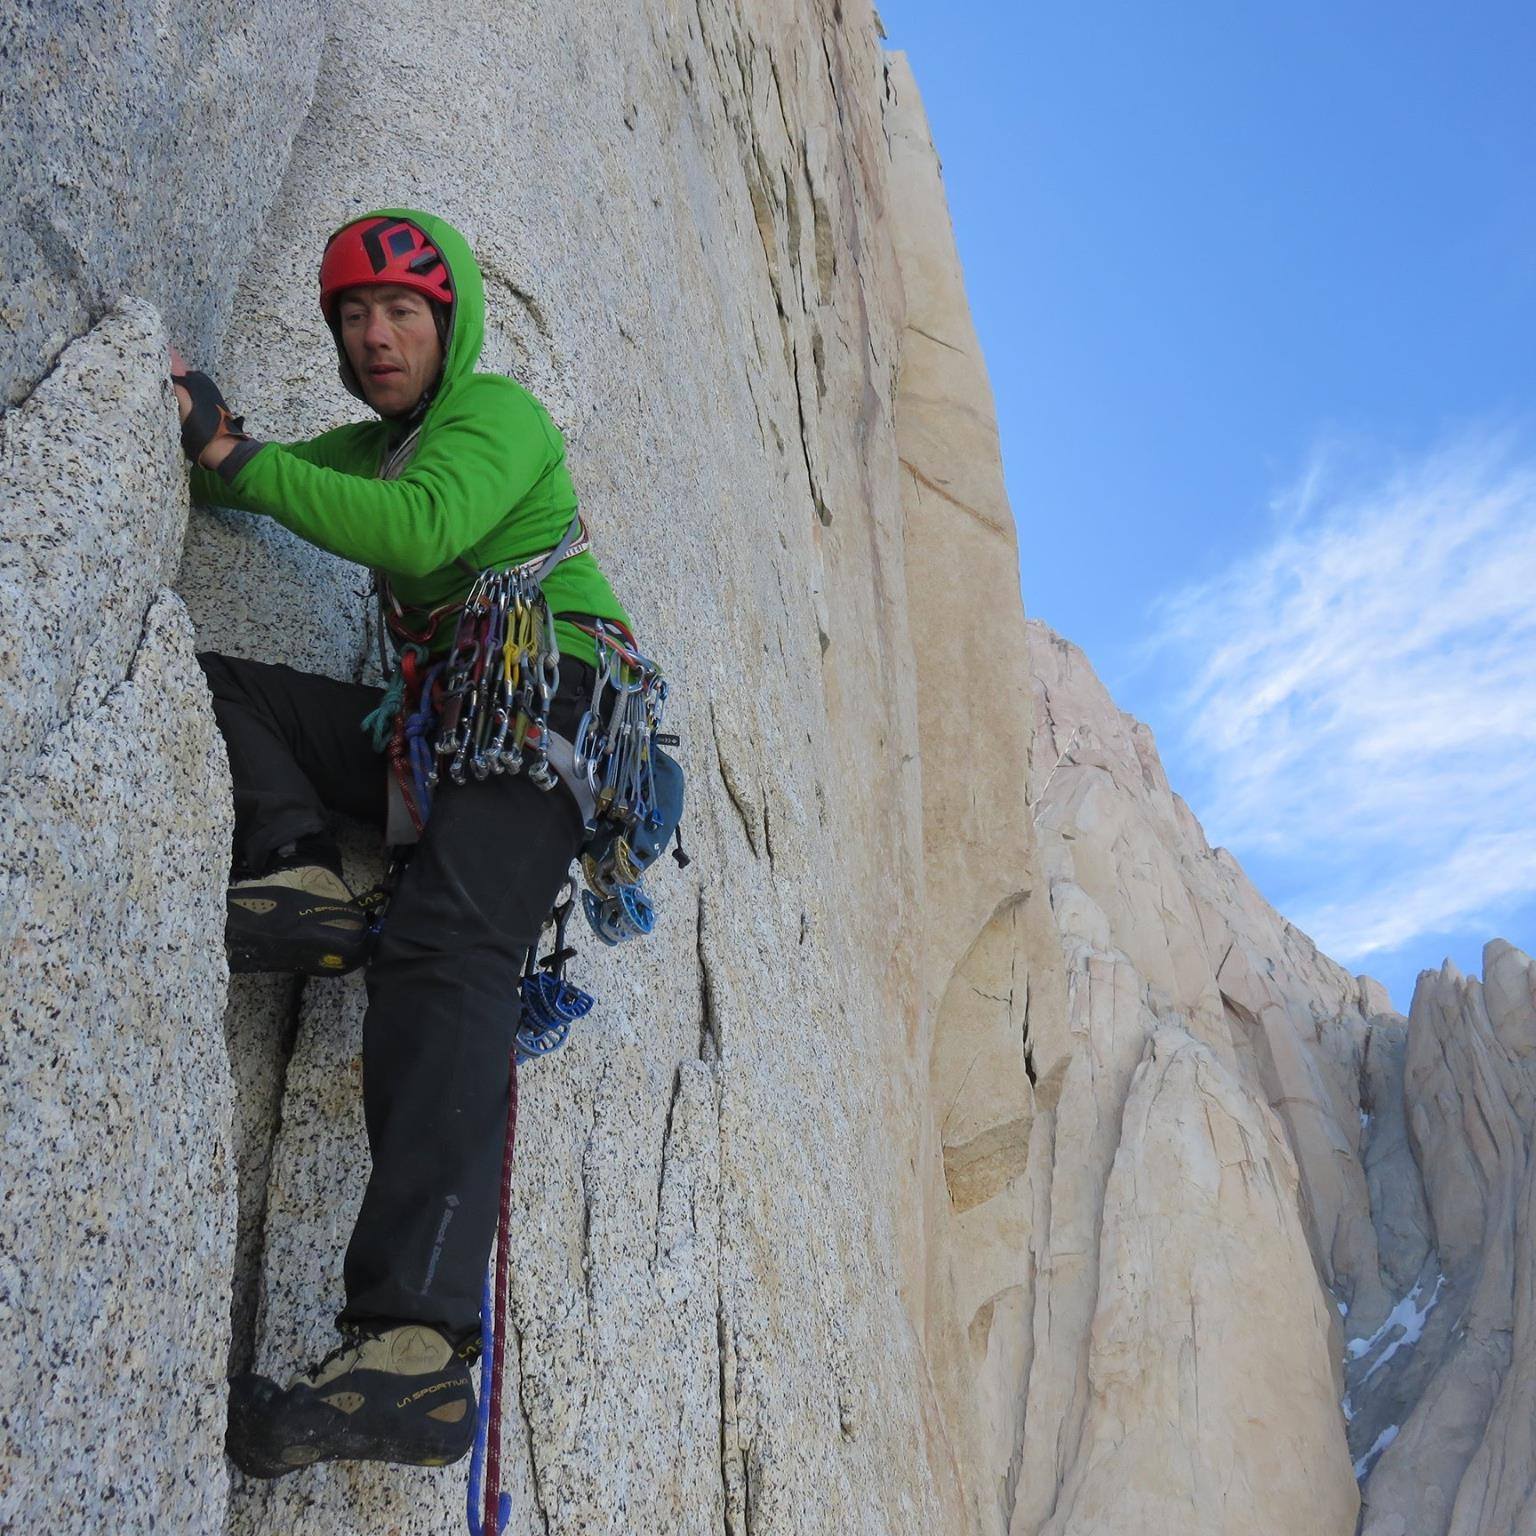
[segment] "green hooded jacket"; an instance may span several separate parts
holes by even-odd
[[[522,563],[560,543],[577,507],[561,434],[541,404],[516,382],[502,375],[475,371],[483,345],[485,304],[481,273],[466,240],[445,221],[414,210],[385,209],[363,217],[408,219],[430,239],[449,269],[454,294],[443,373],[423,415],[415,453],[395,479],[378,479],[379,469],[411,427],[388,419],[346,425],[299,443],[263,443],[229,475],[194,467],[191,480],[193,502],[266,514],[318,547],[383,572],[413,628],[430,609],[466,598],[476,570]],[[591,552],[564,560],[542,584],[552,611],[630,622]],[[591,639],[567,622],[556,622],[561,653],[595,663]],[[452,618],[441,625],[431,647],[438,654],[452,644]],[[343,381],[360,395],[338,338]]]

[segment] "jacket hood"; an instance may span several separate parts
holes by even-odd
[[[425,415],[431,403],[454,384],[475,372],[483,346],[485,301],[482,275],[466,239],[451,225],[434,215],[411,209],[385,208],[348,218],[338,230],[369,219],[384,218],[403,220],[415,225],[437,250],[448,270],[454,298],[450,308],[443,368],[436,384],[427,391],[419,405],[401,424],[415,424]],[[367,402],[341,341],[339,327],[331,327],[337,350],[340,377],[348,392]]]

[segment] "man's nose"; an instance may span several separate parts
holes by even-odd
[[[366,324],[363,337],[365,346],[371,350],[375,350],[388,344],[391,339],[386,319],[381,310],[371,313]]]

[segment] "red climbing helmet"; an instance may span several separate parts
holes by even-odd
[[[416,225],[404,219],[389,217],[367,217],[343,227],[330,238],[323,255],[320,271],[320,305],[328,323],[334,325],[336,304],[343,289],[370,284],[389,284],[411,288],[444,305],[452,304],[453,295],[449,271],[439,252]]]

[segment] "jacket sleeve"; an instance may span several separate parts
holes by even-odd
[[[359,436],[371,430],[366,424],[347,424],[310,439],[287,444],[264,444],[262,448],[274,448],[314,465],[341,470],[357,464]],[[190,492],[193,505],[228,507],[251,511],[261,511],[265,508],[253,506],[243,499],[235,483],[226,479],[217,471],[194,466],[190,470]]]
[[[380,480],[328,467],[292,450],[271,444],[257,452],[232,479],[236,505],[271,516],[304,539],[344,558],[406,576],[425,576],[448,564],[505,519],[507,512],[564,457],[560,438],[533,399],[507,379],[477,374],[444,395],[434,406],[412,461],[396,480]]]

